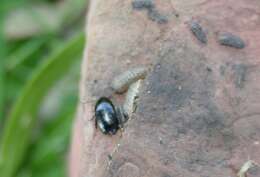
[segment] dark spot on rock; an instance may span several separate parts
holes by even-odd
[[[163,177],[173,177],[167,173],[164,173],[160,176]]]
[[[205,32],[202,27],[197,21],[194,20],[190,22],[190,29],[198,40],[203,43],[207,43],[207,37]]]
[[[225,121],[226,117],[225,117],[224,113],[220,112],[217,107],[213,104],[210,104],[210,102],[206,101],[202,104],[200,106],[200,111],[198,111],[188,123],[188,127],[190,127],[190,129],[194,131],[198,134],[206,134],[209,136],[211,136],[217,133],[225,128]],[[206,103],[208,102],[209,104]]]
[[[162,93],[164,98],[167,97],[172,101],[168,102],[172,104],[171,105],[172,109],[176,110],[180,108],[192,94],[191,90],[185,87],[180,90],[177,84],[176,85],[168,84],[164,84],[163,86],[159,86],[161,85],[157,83],[157,86],[151,88],[152,94],[159,95]],[[178,78],[176,77],[182,78],[179,76],[174,76],[171,78]],[[180,82],[181,81],[177,80],[176,83]],[[152,84],[153,84],[155,85],[156,84],[152,82]],[[160,78],[156,78],[154,79],[158,79]],[[159,74],[158,76],[160,77]],[[180,72],[179,74],[181,74]]]
[[[223,65],[221,65],[219,69],[220,73],[222,76],[225,75],[226,69],[227,68]]]
[[[240,63],[240,64],[227,63],[225,64],[220,66],[219,71],[222,76],[227,77],[231,77],[234,84],[236,88],[242,89],[244,87],[246,79],[247,71],[248,73],[248,68],[249,66],[245,64]]]
[[[218,34],[218,42],[222,45],[224,45],[236,48],[241,49],[245,47],[245,43],[244,42],[239,36],[232,34],[228,32],[223,32]]]
[[[222,164],[226,163],[227,160],[229,155],[229,152],[223,152],[216,150],[212,149],[211,151],[201,148],[201,146],[196,146],[192,148],[194,149],[193,150],[184,152],[184,153],[180,155],[182,156],[180,162],[181,165],[190,171],[194,172],[198,170],[198,169],[205,168],[214,167],[218,166],[218,167],[222,166]]]
[[[162,146],[163,143],[162,138],[161,140],[160,138],[159,142]]]
[[[229,128],[231,127],[227,127],[225,128],[221,131],[224,144],[225,144],[226,149],[230,149],[238,145],[237,144],[236,138],[232,129]]]
[[[155,7],[153,0],[133,0],[132,3],[133,8],[137,10],[147,10],[147,14],[149,19],[153,21],[158,23],[159,24],[167,23],[168,21],[167,17],[159,12]]]
[[[109,160],[110,162],[112,159],[112,155],[110,154],[107,156]]]
[[[153,0],[134,0],[133,2],[132,0],[132,5],[134,9],[140,10],[145,9],[149,9],[154,8],[154,5]]]
[[[252,166],[254,167],[249,168],[248,173],[248,174],[252,175],[257,176],[260,174],[260,170],[259,166],[255,165]]]
[[[248,67],[247,65],[243,64],[236,64],[232,66],[232,69],[234,73],[234,83],[237,88],[243,88],[244,86],[244,84],[246,80],[246,75]]]
[[[158,23],[159,24],[167,23],[168,21],[167,17],[164,15],[158,12],[159,11],[154,8],[152,8],[148,10],[148,15],[149,19]]]
[[[159,64],[158,63],[155,67],[155,71],[160,69],[161,65]]]
[[[171,136],[177,138],[190,132],[207,135],[208,137],[220,135],[222,130],[226,127],[229,116],[219,110],[214,101],[214,95],[215,83],[211,73],[212,71],[205,57],[201,54],[192,50],[187,47],[183,47],[183,50],[179,51],[176,48],[180,47],[173,44],[171,49],[167,52],[166,50],[160,57],[155,65],[154,69],[147,78],[150,84],[146,86],[151,92],[147,98],[147,105],[139,105],[139,109],[138,112],[145,112],[145,117],[153,124],[166,124],[165,127],[171,126]],[[156,105],[157,109],[156,111],[152,110],[152,106]],[[167,137],[162,137],[165,142],[167,142]],[[160,63],[160,69],[156,68]],[[145,99],[143,97],[139,99]]]
[[[212,69],[210,67],[206,67],[206,68],[208,72],[212,72]]]

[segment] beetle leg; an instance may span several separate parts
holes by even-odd
[[[97,130],[97,119],[95,119],[95,127]],[[92,120],[94,117],[93,115]]]

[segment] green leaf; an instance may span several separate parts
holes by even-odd
[[[66,29],[67,26],[73,23],[78,21],[80,17],[82,17],[83,13],[87,6],[88,2],[87,0],[65,0],[60,3],[55,4],[53,3],[48,3],[44,2],[33,4],[28,3],[28,4],[18,8],[11,10],[7,17],[3,26],[4,27],[5,35],[9,40],[19,40],[41,35],[44,34],[56,34],[60,31]]]
[[[39,108],[44,97],[55,83],[67,72],[70,67],[82,53],[84,45],[84,37],[83,33],[81,33],[72,39],[52,55],[48,57],[42,65],[37,69],[30,80],[26,84],[18,99],[14,105],[10,115],[7,120],[3,133],[2,142],[0,148],[0,177],[12,177],[20,166],[23,161],[23,159],[26,155],[27,149],[30,142],[31,134],[37,119],[36,114]]]
[[[73,23],[71,22],[75,22],[76,19],[79,18],[87,7],[88,3],[88,0],[66,0],[57,7],[59,8],[62,13],[62,17],[61,22],[63,26],[68,26],[66,25]]]
[[[4,29],[0,28],[0,122],[2,122],[2,117],[5,115],[3,114],[4,108],[4,100],[5,102],[4,93],[5,88],[4,85],[4,75],[5,77],[4,70],[4,66],[6,50],[5,51],[6,46],[5,44],[5,40],[3,36],[3,30]],[[4,13],[1,13],[0,16],[0,26],[2,26],[3,25]],[[1,4],[4,5],[5,5],[6,2],[5,1]],[[3,8],[3,10],[0,8],[3,12],[5,12]]]
[[[17,67],[22,64],[27,60],[31,58],[35,53],[41,49],[41,47],[49,40],[46,38],[43,38],[39,39],[31,40],[27,42],[22,46],[19,48],[7,58],[5,65],[6,69],[9,71],[13,70]]]
[[[72,101],[69,107],[64,105],[62,111],[58,117],[51,121],[46,125],[44,127],[42,136],[39,137],[31,155],[32,163],[33,167],[37,169],[37,171],[44,169],[49,165],[47,164],[52,164],[53,160],[55,159],[59,159],[63,158],[64,154],[66,151],[68,147],[69,140],[71,127],[73,118],[76,111],[76,101]]]
[[[4,85],[4,81],[5,77],[4,79],[3,64],[4,62],[2,58],[3,54],[1,57],[0,55],[0,121],[1,123],[3,119],[2,119],[4,115],[3,116],[4,108],[4,103],[5,99],[4,94],[5,89]],[[2,44],[1,40],[0,38],[0,49]],[[0,52],[1,54],[1,50]]]

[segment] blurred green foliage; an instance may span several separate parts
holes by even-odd
[[[72,123],[76,108],[78,92],[78,86],[80,62],[85,44],[83,32],[85,16],[87,4],[87,0],[35,0],[2,0],[0,8],[0,23],[1,27],[0,36],[0,147],[0,177],[65,177],[67,173],[67,162],[66,162],[69,145]]]

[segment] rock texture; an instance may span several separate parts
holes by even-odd
[[[133,0],[96,0],[91,2],[87,25],[87,35],[88,41],[82,66],[82,78],[80,88],[80,102],[77,117],[75,121],[74,134],[71,153],[70,172],[71,177],[196,177],[235,177],[243,164],[249,159],[260,163],[260,53],[260,2],[256,0],[247,1],[243,0],[190,0],[154,0],[149,7],[168,19],[163,24],[149,18],[149,9],[137,9],[133,7]],[[114,94],[109,86],[114,77],[130,68],[141,66],[148,66],[150,70],[143,84],[137,105],[137,109],[124,131],[113,136],[106,136],[96,129],[92,119],[95,100],[102,96],[109,96],[119,104],[123,104],[124,95]],[[237,49],[220,45],[217,40],[217,34],[222,31],[228,31],[241,37],[247,45],[242,49]],[[189,23],[192,19],[198,20],[203,28],[207,29],[207,45],[200,44],[190,30]],[[247,177],[260,177],[260,167],[254,167],[247,172]]]

